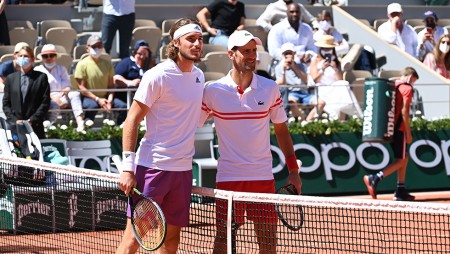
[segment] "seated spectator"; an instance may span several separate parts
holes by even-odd
[[[3,102],[3,110],[8,121],[14,123],[26,121],[30,124],[38,138],[44,139],[45,135],[43,123],[47,115],[50,103],[50,88],[46,74],[33,70],[33,64],[35,60],[33,50],[28,46],[23,46],[18,49],[14,57],[19,71],[14,72],[6,77],[5,84]]]
[[[118,98],[114,98],[114,93],[105,91],[89,91],[93,89],[110,89],[114,88],[113,80],[114,70],[111,62],[101,58],[100,57],[103,51],[103,44],[100,37],[93,35],[88,38],[86,49],[89,55],[83,59],[77,64],[74,75],[75,78],[82,96],[82,103],[83,109],[86,109],[85,114],[85,119],[95,120],[95,116],[97,113],[97,109],[101,108],[107,112],[109,112],[112,108],[119,109],[127,109],[127,104]],[[117,120],[117,124],[121,124],[125,120],[127,112],[126,110],[119,110],[119,114]]]
[[[389,20],[379,26],[378,31],[378,35],[387,42],[391,44],[396,45],[401,49],[413,57],[418,58],[417,53],[417,35],[413,28],[409,25],[405,24],[402,19],[403,17],[403,11],[401,5],[397,3],[392,3],[388,5],[387,10]]]
[[[142,77],[145,72],[146,71],[154,66],[154,62],[152,60],[152,55],[149,46],[148,42],[144,40],[137,40],[131,52],[131,56],[123,59],[116,65],[115,70],[114,80],[114,84],[116,88],[137,88],[139,85]],[[126,102],[128,101],[127,92],[116,92],[114,97]]]
[[[448,30],[445,28],[437,25],[438,21],[437,14],[432,11],[426,11],[423,17],[423,21],[425,28],[419,32],[417,36],[418,42],[418,54],[419,60],[423,60],[426,55],[434,50],[436,44],[441,36],[445,34],[448,34]]]
[[[295,50],[293,43],[286,43],[282,45],[281,50],[284,59],[275,67],[276,81],[278,85],[294,85],[298,86],[302,85],[306,86],[307,80],[307,74],[306,76],[304,64],[294,62]],[[326,103],[323,100],[308,92],[306,88],[297,87],[293,88],[281,87],[280,89],[283,99],[284,106],[287,113],[291,110],[293,117],[303,117],[303,113],[298,104],[310,105],[314,106],[306,118],[306,121],[312,121],[318,109],[320,115]]]
[[[287,6],[293,2],[293,0],[279,0],[269,4],[264,11],[259,17],[256,21],[256,24],[261,27],[266,31],[269,32],[274,24],[278,24],[281,20],[286,18]],[[298,3],[300,9],[302,20],[303,22],[311,24],[313,28],[318,28],[318,23],[316,19],[302,4]]]
[[[267,44],[268,42],[268,52],[275,60],[283,60],[284,58],[281,52],[281,46],[285,43],[291,42],[295,48],[295,61],[298,63],[302,63],[308,65],[312,56],[316,54],[317,49],[314,45],[313,33],[311,28],[306,24],[301,21],[301,14],[299,5],[295,3],[292,3],[287,6],[287,18],[273,26],[268,35]]]
[[[203,27],[207,30],[210,36],[209,39],[209,43],[216,45],[228,46],[228,39],[231,34],[236,30],[240,30],[244,29],[245,15],[245,6],[242,2],[235,0],[214,0],[213,2],[199,11],[196,16],[199,21]],[[207,17],[211,16],[211,25],[207,22]]]
[[[357,101],[355,96],[351,90],[348,82],[343,80],[343,75],[340,63],[336,54],[334,40],[333,36],[328,35],[324,35],[315,45],[320,48],[319,53],[312,59],[309,71],[309,73],[313,81],[318,87],[318,94],[326,103],[325,110],[332,116],[344,120],[345,116],[344,113],[350,115],[356,114],[360,117],[362,117],[362,111]]]
[[[84,116],[79,91],[73,91],[68,73],[65,67],[57,64],[58,52],[57,54],[56,47],[52,44],[45,44],[39,56],[42,60],[43,64],[34,68],[34,70],[39,71],[46,74],[47,76],[50,87],[50,95],[51,99],[50,104],[50,109],[67,109],[72,108],[76,120],[78,132],[84,130]],[[48,118],[50,122],[55,122],[59,113],[54,111],[48,113]]]
[[[1,78],[0,82],[2,85],[5,81],[7,76],[12,73],[16,71],[19,67],[17,65],[15,61],[15,57],[19,50],[25,46],[30,46],[25,42],[20,42],[15,45],[14,53],[13,51],[14,56],[12,60],[9,60],[0,64],[0,78]]]
[[[321,40],[322,35],[332,35],[335,41],[334,42],[336,45],[335,49],[338,56],[341,57],[348,53],[349,49],[349,45],[347,41],[344,38],[341,33],[340,33],[333,27],[332,26],[330,21],[324,19],[319,22],[319,27],[318,31],[315,32],[313,37],[316,42]]]
[[[450,46],[450,35],[445,34],[440,37],[436,43],[437,47],[434,48],[432,52],[429,52],[426,56],[424,60],[424,64],[444,77],[450,80],[450,52],[449,54]]]

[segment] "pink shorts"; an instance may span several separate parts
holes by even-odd
[[[234,214],[234,222],[239,226],[245,224],[245,211],[247,214],[247,219],[253,221],[267,223],[277,223],[278,217],[274,208],[274,204],[268,203],[258,203],[238,202],[234,202],[233,212]],[[275,193],[275,180],[261,180],[259,181],[243,181],[221,182],[216,182],[217,189],[234,191],[260,193]],[[218,228],[222,224],[222,228],[226,222],[227,212],[227,200],[216,200],[216,218]]]
[[[192,171],[164,171],[145,167],[138,165],[135,174],[137,185],[137,189],[141,191],[146,196],[154,200],[161,208],[164,214],[167,224],[181,227],[189,225],[189,212],[192,187]],[[135,203],[139,200],[139,196],[137,194],[133,194],[133,203]],[[128,206],[127,217],[131,216],[130,206]]]

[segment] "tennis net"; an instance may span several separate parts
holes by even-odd
[[[178,253],[213,253],[216,231],[217,239],[216,250],[222,249],[222,253],[259,253],[259,248],[275,249],[277,253],[450,253],[450,205],[441,204],[336,198],[231,192],[205,188],[194,187],[191,204],[190,225],[183,229]],[[0,175],[2,179],[0,194],[0,253],[114,253],[121,239],[126,219],[127,199],[117,186],[116,182],[118,175],[68,166],[63,166],[23,159],[0,157]],[[298,231],[291,230],[273,215],[274,205],[283,209],[285,218],[298,224],[301,218],[303,223]],[[248,221],[249,217],[243,217],[242,210],[245,206],[254,223]],[[46,178],[29,180],[38,175],[45,175]],[[255,228],[259,229],[259,238],[255,233]],[[266,239],[261,241],[262,245],[258,246],[258,239]]]

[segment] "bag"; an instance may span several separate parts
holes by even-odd
[[[1,131],[0,131],[2,146],[2,156],[8,157],[23,158],[34,160],[41,160],[42,156],[39,143],[37,146],[36,142],[40,143],[28,122],[12,123],[2,118],[0,118]],[[6,165],[2,165],[2,178],[5,183],[10,184],[28,186],[38,186],[45,183],[45,171],[41,170],[38,168],[15,165]]]

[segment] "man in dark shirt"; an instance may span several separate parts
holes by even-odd
[[[199,11],[196,16],[200,22],[203,27],[207,30],[210,35],[209,42],[210,44],[221,45],[227,47],[228,43],[228,37],[236,30],[240,30],[244,29],[245,15],[245,7],[243,3],[236,0],[216,0]],[[207,17],[210,16],[212,21],[211,25],[207,22]]]

